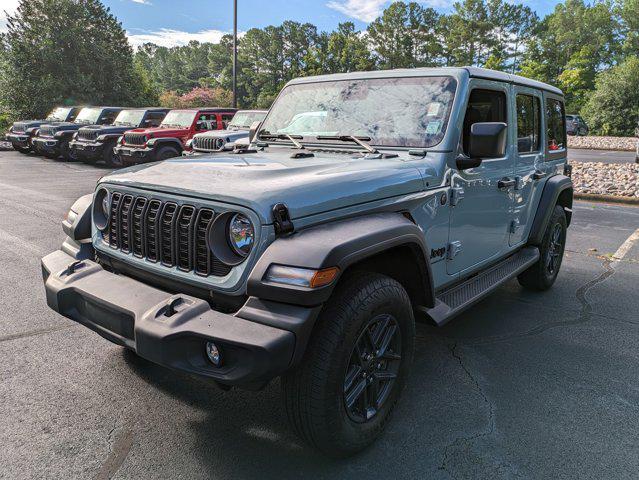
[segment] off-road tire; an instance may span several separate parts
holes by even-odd
[[[59,155],[54,153],[48,152],[43,152],[42,155],[47,158],[49,159],[56,160],[59,158]]]
[[[326,454],[335,457],[347,457],[360,451],[373,442],[382,432],[403,388],[411,364],[414,346],[415,326],[410,300],[404,288],[395,280],[381,274],[360,272],[350,275],[342,280],[320,315],[304,355],[298,367],[282,377],[282,389],[285,408],[289,422],[298,436],[308,444]],[[373,417],[361,423],[354,420],[346,407],[344,390],[347,370],[352,360],[356,344],[371,320],[381,316],[393,316],[400,335],[401,355],[396,371],[397,375],[388,395]]]
[[[532,290],[541,291],[549,289],[554,283],[559,272],[561,265],[565,248],[567,228],[567,222],[564,210],[561,206],[556,205],[553,210],[552,214],[545,231],[540,247],[540,257],[538,261],[522,273],[517,277],[520,284],[524,287]],[[549,262],[549,255],[555,255],[555,260],[554,267],[550,271]],[[553,237],[556,233],[560,228],[560,233],[559,244],[556,244]]]
[[[175,148],[171,146],[163,146],[158,149],[155,158],[156,161],[160,161],[165,160],[171,158],[180,156],[180,152]]]
[[[78,160],[78,156],[72,150],[68,142],[62,142],[60,146],[60,155],[64,160],[69,161],[76,161]]]
[[[125,166],[119,155],[114,152],[114,144],[110,143],[105,146],[102,155],[102,159],[107,166],[114,168],[121,168]]]

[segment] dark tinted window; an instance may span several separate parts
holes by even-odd
[[[565,116],[563,102],[555,99],[547,99],[546,104],[547,141],[549,151],[561,150],[566,148],[566,139]]]
[[[475,89],[471,93],[464,120],[464,124],[462,141],[464,152],[467,154],[471,128],[472,124],[483,122],[502,122],[507,123],[506,97],[505,92],[479,89]]]
[[[517,128],[517,135],[518,153],[524,153],[537,152],[540,146],[541,126],[540,120],[541,114],[540,100],[536,97],[528,95],[517,95],[516,100]]]

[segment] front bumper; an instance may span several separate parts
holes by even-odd
[[[60,140],[53,138],[48,138],[34,137],[32,140],[35,149],[39,152],[56,153],[60,153]]]
[[[173,295],[128,277],[108,272],[91,260],[76,261],[74,257],[59,249],[42,259],[42,270],[48,304],[53,310],[95,331],[108,340],[136,351],[139,355],[160,365],[208,377],[224,384],[256,388],[289,369],[302,354],[319,309],[311,309],[250,299],[236,314],[227,314],[212,310],[207,301],[181,294]],[[206,358],[205,347],[206,341],[213,341],[221,351],[222,362],[220,367],[216,367]],[[173,312],[168,305],[175,301]],[[76,262],[75,269],[69,267]]]
[[[30,141],[30,136],[27,134],[19,134],[9,133],[5,135],[6,141],[11,142],[13,146],[17,146],[21,148],[31,148]]]
[[[114,151],[120,158],[124,164],[131,164],[144,163],[154,161],[154,149],[146,147],[142,148],[139,148],[123,146],[117,145],[119,146],[114,147]]]
[[[85,159],[101,159],[105,147],[104,143],[95,142],[93,143],[77,141],[78,140],[73,140],[69,142],[69,146],[70,150],[74,152],[78,157]]]

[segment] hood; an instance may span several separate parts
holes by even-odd
[[[203,133],[197,134],[197,137],[206,138],[222,138],[226,141],[234,141],[240,138],[248,137],[250,131],[246,130],[226,129],[228,130],[214,130]]]
[[[130,127],[126,131],[131,133],[142,134],[150,134],[151,136],[156,138],[161,137],[170,137],[184,134],[190,130],[189,128],[173,128],[175,127],[167,128],[156,127],[150,128],[137,128],[131,129]]]
[[[137,187],[180,195],[186,195],[248,207],[257,213],[263,223],[272,223],[271,208],[275,203],[285,203],[293,220],[315,214],[348,206],[421,191],[424,187],[424,182],[415,162],[400,158],[384,159],[355,158],[351,155],[317,153],[313,158],[290,159],[291,150],[277,149],[281,152],[240,155],[236,154],[196,157],[183,157],[116,171],[102,178],[100,182]]]
[[[19,133],[24,131],[29,128],[38,127],[47,121],[44,119],[36,119],[32,120],[17,121],[12,124],[12,128],[14,132]]]
[[[125,132],[131,130],[131,126],[100,125],[90,125],[88,126],[84,126],[80,128],[80,132],[88,132],[92,133],[96,136],[110,134],[120,134]]]

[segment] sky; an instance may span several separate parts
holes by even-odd
[[[136,46],[149,41],[166,46],[183,45],[192,40],[217,42],[224,33],[231,32],[233,27],[232,0],[102,0],[122,23],[132,45]],[[269,25],[277,25],[286,20],[314,23],[322,31],[332,31],[340,22],[353,21],[358,29],[363,29],[390,4],[392,0],[238,0],[238,30],[242,32],[254,27],[260,28]],[[542,16],[552,11],[558,0],[510,0],[525,3]],[[0,32],[5,28],[6,12],[13,13],[21,0],[0,0]],[[423,0],[417,2],[434,8],[443,13],[448,12],[453,2],[444,0]]]

